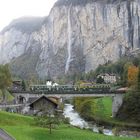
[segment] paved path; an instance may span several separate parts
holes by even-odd
[[[7,134],[9,133],[7,133],[2,129],[0,127],[0,140],[14,140],[16,139],[12,138],[13,137]]]

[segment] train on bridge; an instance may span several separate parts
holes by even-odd
[[[91,85],[83,85],[85,86],[81,85],[83,86],[79,85],[57,85],[53,86],[49,85],[31,85],[30,87],[30,91],[33,92],[45,93],[52,92],[59,92],[63,93],[68,92],[66,93],[71,92],[77,93],[78,92],[83,92],[83,93],[87,92],[90,93],[88,92],[94,93],[92,92],[97,93],[110,93],[111,91],[110,85],[108,84],[93,84]]]

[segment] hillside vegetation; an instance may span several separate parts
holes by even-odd
[[[123,87],[127,87],[131,90],[125,96],[123,104],[118,113],[116,119],[118,119],[122,121],[118,124],[124,124],[123,121],[131,122],[132,123],[136,124],[140,122],[140,73],[140,57],[125,57],[114,63],[108,62],[107,64],[101,65],[94,71],[90,71],[89,73],[79,76],[78,79],[79,80],[91,81],[92,82],[96,81],[96,77],[100,74],[108,73],[111,74],[115,74],[118,78],[116,83],[112,85],[114,89],[115,88]],[[78,112],[85,118],[92,120],[101,120],[105,121],[112,122],[112,119],[110,118],[111,114],[111,100],[106,99],[108,98],[103,98],[103,101],[101,98],[97,99],[93,99],[89,98],[85,99],[86,98],[77,98],[75,101],[75,106]],[[110,115],[102,114],[108,112],[109,111],[106,111],[110,109]],[[116,124],[116,120],[114,118],[113,123],[115,122]]]

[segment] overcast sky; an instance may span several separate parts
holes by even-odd
[[[0,30],[1,30],[6,26],[14,19],[25,16],[47,16],[49,12],[56,0],[0,0]]]

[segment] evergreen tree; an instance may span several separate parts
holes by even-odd
[[[100,84],[104,83],[104,79],[100,76],[96,79],[98,80],[95,82]]]
[[[26,84],[24,80],[22,80],[22,90],[25,91],[26,91]]]

